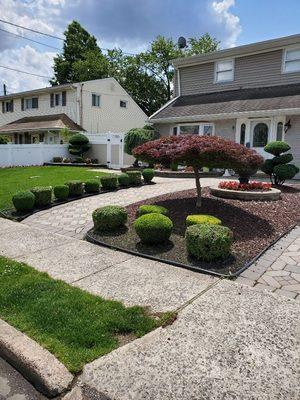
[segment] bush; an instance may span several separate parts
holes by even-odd
[[[85,158],[84,161],[86,164],[91,164],[92,162],[93,161],[89,158]]]
[[[100,184],[98,180],[94,179],[92,179],[85,182],[85,189],[86,193],[98,193],[100,188]]]
[[[274,166],[277,165],[283,164],[287,164],[291,162],[293,159],[293,155],[291,153],[287,153],[279,156],[276,156],[271,160]]]
[[[35,202],[35,198],[34,194],[30,191],[26,191],[20,191],[13,195],[12,200],[13,204],[17,211],[28,211],[33,209]]]
[[[69,150],[70,154],[77,156],[83,157],[83,154],[88,151],[90,147],[89,142],[89,140],[85,135],[78,133],[70,137],[69,142]]]
[[[147,168],[142,171],[142,175],[145,182],[147,183],[151,182],[154,177],[154,170],[150,168]]]
[[[279,156],[282,153],[284,153],[291,149],[290,148],[289,144],[283,141],[275,141],[268,143],[264,148],[265,151],[275,156]]]
[[[276,175],[279,182],[283,182],[288,179],[292,179],[299,171],[299,168],[292,164],[287,164],[283,165],[278,165],[274,167],[274,174]]]
[[[116,189],[118,186],[118,179],[116,175],[107,175],[100,178],[101,185],[103,189],[112,190]]]
[[[71,163],[71,162],[70,158],[64,158],[63,161],[63,163]]]
[[[50,186],[46,187],[36,187],[31,189],[31,192],[34,194],[35,198],[35,206],[38,207],[44,207],[51,204],[52,198],[52,187]]]
[[[83,182],[79,180],[70,180],[72,181],[68,181],[64,184],[67,185],[69,188],[69,195],[70,197],[81,196],[84,194],[84,189]]]
[[[79,157],[81,156],[77,157],[76,156],[75,161],[77,163],[84,163],[84,161],[83,157]]]
[[[206,224],[221,225],[222,223],[222,221],[214,216],[201,214],[196,214],[194,215],[188,215],[186,219],[186,225],[189,226],[195,225],[198,224]]]
[[[145,215],[145,214],[156,213],[162,214],[167,216],[169,213],[169,212],[165,207],[154,205],[144,205],[140,206],[137,213],[139,217],[140,216]]]
[[[63,157],[53,157],[53,163],[62,163],[63,161]]]
[[[98,164],[99,162],[99,160],[97,159],[91,159],[91,163],[94,164]]]
[[[111,205],[112,206],[106,206],[95,210],[92,215],[94,224],[94,229],[97,231],[109,231],[114,230],[123,226],[124,226],[127,221],[127,211],[123,207]]]
[[[129,186],[129,177],[127,173],[123,173],[119,175],[118,176],[118,182],[120,186],[124,186],[125,187]]]
[[[136,219],[133,225],[136,232],[140,239],[142,243],[154,244],[158,244],[164,242],[168,240],[171,234],[173,228],[173,224],[171,220],[167,216],[157,213],[152,213],[143,215]]]
[[[199,260],[208,261],[212,261],[218,259],[224,259],[229,255],[232,242],[233,242],[233,232],[227,227],[219,225],[205,224],[198,224],[187,227],[185,236],[186,244],[188,254]]]
[[[59,200],[64,200],[68,198],[69,194],[69,187],[66,185],[59,185],[54,187],[54,193],[55,197]]]
[[[129,184],[134,186],[138,186],[142,184],[141,176],[142,178],[142,176],[140,171],[128,171],[127,173],[129,177]]]
[[[178,171],[178,163],[176,162],[171,162],[170,167],[171,171]]]

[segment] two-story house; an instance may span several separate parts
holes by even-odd
[[[0,101],[3,105],[0,109],[0,134],[9,136],[12,142],[18,144],[28,144],[42,142],[49,144],[60,142],[59,131],[66,127],[72,132],[84,131],[95,134],[112,132],[117,133],[125,132],[132,128],[144,126],[147,116],[131,97],[114,78],[107,78],[71,84],[67,84],[0,96]]]
[[[149,118],[163,136],[170,135],[194,134],[205,135],[218,135],[248,146],[267,156],[263,149],[268,142],[276,140],[286,140],[292,148],[296,163],[300,165],[300,34],[218,51],[206,54],[173,60],[175,70],[174,83],[174,98]]]

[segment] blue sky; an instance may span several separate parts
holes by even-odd
[[[223,48],[299,33],[300,1],[296,0],[139,0],[0,0],[0,18],[8,21],[51,34],[62,36],[68,22],[76,19],[90,32],[94,34],[102,47],[119,47],[126,51],[137,52],[146,49],[158,33],[176,39],[182,35],[186,37],[199,36],[206,32],[220,40]],[[52,76],[53,58],[56,54],[56,50],[17,38],[0,30],[0,49],[1,65],[12,67],[46,76]],[[3,82],[7,84],[9,93],[48,85],[48,79],[29,76],[0,68],[0,94]],[[25,35],[31,38],[56,47],[61,47],[62,42],[28,32],[0,22],[0,28],[21,35]]]

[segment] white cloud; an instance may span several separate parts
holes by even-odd
[[[224,42],[223,43],[224,47],[232,47],[236,46],[236,42],[238,37],[242,30],[239,17],[235,15],[230,11],[231,7],[235,7],[235,0],[224,0],[220,1],[213,1],[211,4],[212,13],[215,17],[218,22],[223,24],[227,34]]]

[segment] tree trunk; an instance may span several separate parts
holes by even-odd
[[[196,206],[200,208],[202,204],[201,189],[202,191],[200,180],[199,170],[198,167],[193,167],[195,176],[196,185],[197,193],[197,197]]]

